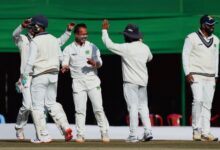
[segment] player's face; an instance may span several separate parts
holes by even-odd
[[[87,29],[82,27],[80,28],[79,29],[78,33],[75,34],[75,38],[78,43],[83,44],[86,42],[88,36]]]
[[[206,25],[205,24],[204,29],[208,34],[210,36],[214,31],[215,26],[213,25]]]

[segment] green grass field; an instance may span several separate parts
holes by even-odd
[[[176,150],[206,150],[210,149],[211,150],[219,150],[220,148],[220,142],[201,142],[189,141],[161,140],[156,140],[148,142],[132,143],[126,143],[123,141],[116,140],[109,143],[103,143],[99,141],[96,141],[90,140],[83,143],[68,142],[68,143],[58,140],[52,142],[47,144],[33,144],[28,141],[24,141],[6,140],[1,140],[0,143],[0,150],[33,150],[37,149],[48,150],[67,150],[71,149],[78,150],[109,150],[121,150],[119,149],[128,150],[145,150],[143,149],[152,150],[171,150],[169,149]]]

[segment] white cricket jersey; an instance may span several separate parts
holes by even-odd
[[[30,41],[32,37],[29,35],[28,34],[26,35],[21,34],[21,33],[23,29],[21,25],[19,25],[14,31],[12,35],[14,41],[17,47],[19,48],[21,61],[20,69],[20,73],[23,74],[24,72],[24,71],[27,61],[29,55]]]
[[[98,62],[102,65],[102,60],[100,56],[100,52],[98,48],[92,43],[88,41],[86,41],[82,46],[77,44],[78,43],[74,42],[69,45],[64,49],[63,54],[63,59],[62,66],[67,65],[70,67],[71,75],[71,76],[73,79],[77,79],[92,76],[96,76],[97,74],[97,69],[87,63],[87,58],[90,58]]]
[[[219,40],[216,36],[212,34],[211,36],[207,38],[203,35],[201,31],[199,30],[198,32],[194,32],[190,34],[186,37],[185,42],[183,48],[182,56],[183,64],[183,68],[186,76],[190,73],[195,74],[206,76],[215,77],[213,76],[218,77],[219,54]]]
[[[21,25],[19,25],[13,32],[12,36],[15,43],[18,48],[19,48],[21,61],[20,69],[20,73],[23,74],[28,60],[29,54],[30,56],[30,50],[29,52],[30,47],[30,43],[32,39],[32,36],[30,34],[24,35],[20,33],[24,30],[23,29]],[[58,42],[60,46],[61,46],[66,43],[66,42],[69,38],[71,34],[71,32],[67,31],[65,31],[64,34],[63,34],[58,38],[57,39]]]
[[[29,66],[33,67],[33,75],[37,75],[44,72],[49,70],[54,69],[58,71],[60,67],[60,53],[61,51],[60,46],[56,38],[50,34],[46,33],[41,33],[32,39],[32,41],[30,47],[30,52],[31,50],[30,56],[27,63],[28,65]],[[30,73],[30,70],[26,70],[25,69],[25,73]],[[28,69],[28,67],[26,68],[27,69]]]
[[[127,82],[143,86],[146,86],[148,82],[148,73],[146,65],[147,62],[151,61],[153,57],[151,52],[148,46],[142,42],[141,41],[137,41],[129,43],[117,44],[112,42],[108,35],[108,34],[107,30],[102,30],[102,39],[107,48],[114,53],[120,55],[122,58],[122,69],[123,79],[126,83]]]

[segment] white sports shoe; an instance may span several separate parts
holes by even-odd
[[[43,140],[35,139],[31,139],[30,142],[36,144],[44,143],[48,143],[52,142],[52,139],[50,138],[46,138]]]
[[[196,141],[201,141],[201,131],[197,130],[193,130],[193,140]]]
[[[146,142],[144,141],[149,141],[153,139],[153,136],[151,132],[147,133],[144,133],[143,137],[142,137],[141,141]]]
[[[101,137],[102,142],[110,142],[110,139],[108,133],[103,133],[102,132]]]
[[[21,129],[16,129],[16,136],[18,140],[24,140],[25,139],[24,135],[23,128],[19,128]]]
[[[138,137],[129,135],[129,136],[125,141],[128,143],[135,143],[139,142]]]
[[[85,141],[85,140],[84,136],[80,135],[77,134],[77,136],[75,142],[80,143],[84,143]]]
[[[201,141],[218,141],[218,138],[213,136],[210,132],[209,134],[206,135],[202,134],[201,137]]]

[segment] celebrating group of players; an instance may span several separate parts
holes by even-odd
[[[65,113],[61,105],[56,101],[58,74],[60,70],[63,73],[70,71],[72,79],[73,98],[75,107],[75,119],[77,135],[75,141],[80,143],[85,142],[85,125],[87,97],[90,99],[98,126],[100,127],[101,139],[104,143],[110,141],[108,132],[109,124],[103,109],[100,82],[101,82],[97,74],[97,69],[102,66],[102,62],[99,49],[92,43],[87,40],[88,35],[87,30],[87,26],[83,23],[79,24],[69,23],[65,32],[61,37],[57,38],[45,31],[48,26],[48,20],[45,16],[37,15],[23,21],[13,32],[13,38],[20,51],[21,58],[20,77],[16,85],[17,91],[23,94],[23,99],[22,106],[19,111],[15,128],[17,138],[21,140],[25,139],[23,129],[31,113],[36,131],[36,139],[31,139],[31,143],[47,143],[52,141],[47,128],[45,116],[45,112],[48,112],[61,132],[64,136],[66,141],[71,141],[73,135]],[[129,113],[130,121],[129,128],[130,132],[126,142],[150,141],[153,138],[149,116],[147,92],[148,74],[146,63],[152,60],[153,57],[149,48],[143,41],[143,37],[137,25],[132,24],[128,24],[125,28],[123,32],[125,43],[119,44],[113,43],[108,34],[109,25],[108,20],[104,20],[102,26],[102,39],[107,48],[114,53],[122,57],[123,90]],[[201,26],[199,32],[190,34],[186,39],[183,52],[183,60],[184,68],[187,78],[191,85],[193,93],[193,140],[214,141],[219,140],[210,133],[210,112],[214,91],[211,87],[215,85],[214,79],[218,74],[218,51],[219,39],[212,34],[216,22],[212,17],[205,15],[200,20]],[[143,137],[139,139],[137,134],[138,120],[139,113],[144,129]],[[60,47],[68,40],[73,30],[75,38],[70,45],[66,46],[62,53]],[[24,28],[27,30],[27,34],[21,34]],[[204,59],[208,62],[203,63]]]

